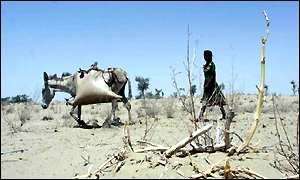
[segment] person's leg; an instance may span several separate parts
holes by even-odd
[[[224,108],[222,104],[220,107],[220,109],[222,113],[222,119],[226,119],[226,113]]]
[[[203,105],[200,112],[198,119],[201,120],[203,120],[204,113],[206,109],[206,105]]]

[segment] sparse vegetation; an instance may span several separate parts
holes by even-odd
[[[145,111],[143,107],[140,107],[135,110],[137,115],[137,118],[141,118],[146,116],[146,115]]]
[[[20,120],[21,124],[22,127],[26,122],[26,121],[30,120],[31,114],[31,113],[29,109],[25,104],[22,108],[17,111],[18,119]]]
[[[9,133],[13,133],[12,134],[19,132],[21,129],[20,124],[19,126],[18,122],[11,118],[8,118],[7,115],[3,114],[2,113],[1,111],[1,119],[3,118],[5,122],[6,122],[9,129]]]
[[[145,109],[146,115],[152,118],[158,117],[156,116],[158,115],[160,110],[158,106],[156,101],[148,101],[146,104]]]
[[[10,97],[1,98],[1,103],[21,103],[32,102],[32,101],[31,97],[30,99],[28,95],[24,94],[20,95],[18,95]]]
[[[296,147],[292,145],[296,141],[291,141],[291,140],[287,132],[287,125],[284,123],[279,110],[278,109],[277,104],[275,101],[275,96],[272,97],[273,107],[273,111],[275,120],[276,134],[278,138],[278,145],[276,146],[277,154],[283,157],[287,163],[287,165],[284,164],[283,161],[277,160],[280,158],[275,158],[275,162],[272,165],[276,168],[281,172],[286,174],[291,173],[295,175],[299,174],[299,151],[298,146]],[[297,128],[297,135],[296,144],[300,145],[299,144],[299,128]],[[298,113],[298,126],[299,124],[299,111]]]
[[[71,107],[60,101],[52,102],[49,106],[32,104],[32,99],[25,95],[19,95],[12,97],[1,98],[1,155],[2,173],[1,178],[22,177],[34,177],[49,176],[55,178],[60,176],[79,179],[90,178],[100,179],[111,178],[157,178],[164,179],[168,178],[203,179],[211,178],[222,179],[274,178],[283,179],[299,179],[299,97],[295,97],[298,89],[296,81],[291,81],[293,96],[280,96],[266,97],[269,89],[273,84],[265,85],[265,68],[267,60],[265,54],[267,35],[261,39],[260,76],[260,81],[257,94],[245,94],[235,89],[234,67],[232,62],[232,76],[231,83],[228,87],[228,104],[229,110],[224,118],[219,119],[219,106],[213,106],[208,108],[203,118],[196,118],[196,111],[201,109],[200,97],[196,95],[201,93],[201,86],[195,85],[193,71],[196,55],[190,61],[189,52],[190,31],[188,26],[187,37],[187,56],[184,62],[185,74],[184,88],[176,77],[179,73],[172,68],[172,82],[176,91],[169,97],[164,97],[163,89],[156,87],[154,92],[149,90],[150,82],[149,78],[136,77],[138,94],[134,100],[122,107],[116,112],[117,118],[112,119],[112,103],[102,103],[85,106],[74,113],[82,114],[81,119],[89,125],[93,124],[96,128],[99,122],[104,122],[99,130],[79,127],[76,121],[71,117],[70,112]],[[126,111],[129,106],[134,113],[131,120],[131,115]],[[268,33],[269,19],[264,11]],[[87,93],[87,100],[97,97]],[[225,84],[221,83],[219,87],[221,91],[225,89]],[[123,123],[124,127],[116,125],[118,121]],[[221,44],[216,50],[224,50]],[[129,100],[133,96],[129,88]],[[46,75],[44,75],[45,87],[47,86]],[[69,73],[63,73],[62,77],[71,75]],[[45,99],[46,87],[42,93]],[[154,64],[163,66],[166,64]],[[229,24],[225,22],[220,24]]]
[[[176,101],[172,98],[169,98],[165,100],[163,104],[163,108],[166,114],[166,117],[169,118],[174,118],[175,116],[176,109],[175,106],[175,102],[173,101]]]
[[[6,111],[7,114],[14,113],[15,112],[15,108],[12,106],[8,106],[7,110]]]

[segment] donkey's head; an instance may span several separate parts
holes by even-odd
[[[49,78],[46,72],[44,72],[44,88],[42,90],[42,99],[43,97],[42,102],[42,108],[47,109],[48,107],[55,95],[55,93],[54,89],[49,86],[48,82]]]

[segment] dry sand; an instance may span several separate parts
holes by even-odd
[[[1,178],[71,178],[77,175],[87,174],[89,167],[93,171],[107,159],[112,154],[120,151],[123,146],[123,126],[119,127],[90,129],[72,128],[76,124],[69,114],[70,106],[66,106],[63,102],[53,102],[47,110],[43,110],[39,105],[30,105],[24,110],[24,104],[1,105]],[[235,167],[246,167],[268,178],[284,178],[285,175],[271,165],[275,158],[284,158],[277,154],[275,147],[278,143],[275,126],[271,97],[267,96],[261,121],[252,141],[252,145],[258,148],[258,152],[252,151],[248,153],[230,157],[230,166]],[[173,156],[169,159],[169,163],[165,166],[157,163],[160,156],[156,153],[151,152],[145,153],[136,153],[130,152],[124,161],[125,163],[118,172],[114,173],[109,171],[102,174],[99,178],[184,178],[176,172],[178,170],[188,177],[196,173],[190,163],[189,157],[182,158]],[[147,100],[150,105],[155,118],[148,118],[148,125],[154,123],[154,127],[149,132],[146,138],[151,142],[165,146],[171,146],[189,135],[189,130],[193,129],[189,114],[183,111],[177,99],[175,101],[173,118],[168,118],[165,109],[170,106],[170,99],[160,99],[158,100]],[[236,115],[230,129],[244,138],[246,131],[252,123],[256,100],[256,95],[242,95],[237,98]],[[297,96],[280,96],[278,101],[280,113],[287,127],[289,136],[296,150],[297,117],[299,110],[299,101]],[[133,149],[143,148],[137,141],[142,139],[145,129],[145,117],[140,113],[141,100],[132,100],[132,117],[136,124],[129,126]],[[111,104],[83,105],[82,118],[85,121],[96,119],[101,126],[110,110]],[[215,153],[198,153],[191,156],[192,161],[203,171],[210,167],[206,159],[213,164],[228,155],[222,152]],[[206,117],[211,120],[216,120],[220,118],[221,114],[218,107],[207,109]],[[120,102],[117,114],[123,122],[127,119],[127,111]],[[29,118],[20,128],[20,118]],[[240,144],[239,139],[233,136],[233,144]],[[25,152],[5,153],[11,151],[24,149]],[[199,98],[196,102],[197,112],[200,107]],[[51,118],[42,120],[46,116]],[[214,130],[210,133],[214,136]],[[209,122],[217,124],[213,121]]]

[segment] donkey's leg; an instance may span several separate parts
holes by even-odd
[[[224,105],[220,105],[220,109],[222,114],[222,118],[220,119],[226,119],[226,112],[223,106]]]
[[[113,99],[115,100],[112,100],[112,105],[111,116],[111,120],[115,120],[116,118],[115,112],[118,104],[116,103],[118,103],[117,100]]]
[[[86,126],[86,123],[82,120],[81,119],[81,106],[73,106],[71,110],[70,115],[76,120],[78,124],[82,126]],[[74,111],[77,111],[77,118],[75,114],[76,112]]]
[[[111,124],[115,126],[118,126],[124,123],[120,122],[120,118],[116,117],[115,112],[117,108],[118,103],[117,100],[112,100],[112,104],[111,119]]]

